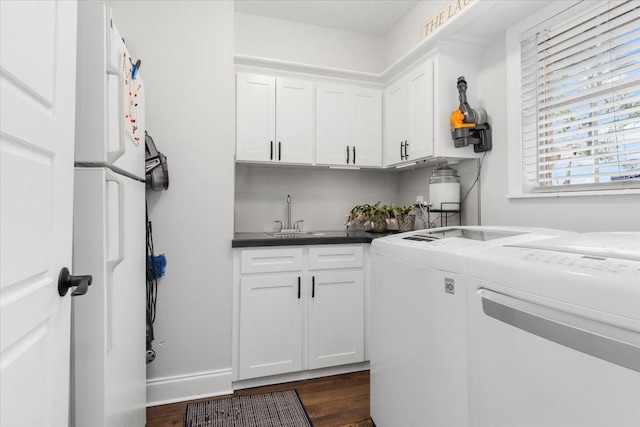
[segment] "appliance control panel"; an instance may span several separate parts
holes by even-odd
[[[520,260],[541,264],[562,266],[569,267],[572,269],[596,271],[614,273],[627,273],[635,271],[639,271],[640,263],[628,260],[570,253],[550,251],[523,249]]]

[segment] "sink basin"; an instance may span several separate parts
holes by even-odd
[[[282,237],[291,238],[302,237],[317,236],[321,236],[325,234],[320,232],[304,231],[285,231],[283,232],[266,232],[264,233],[274,237]]]

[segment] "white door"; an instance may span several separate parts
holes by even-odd
[[[349,100],[349,87],[344,85],[317,83],[316,88],[316,163],[320,164],[341,165],[353,164],[350,139]]]
[[[313,164],[314,106],[314,98],[313,94],[314,86],[311,81],[281,78],[276,78],[276,117],[277,153],[277,161],[289,163],[306,164]]]
[[[355,87],[351,87],[350,130],[352,149],[352,162],[357,165],[362,166],[375,166],[380,167],[382,164],[382,92],[378,89]]]
[[[72,241],[73,163],[74,144],[77,4],[73,1],[4,1],[0,2],[0,81],[0,236],[0,423],[3,427],[24,426],[67,426],[69,410],[70,334],[70,292],[63,297],[58,295],[58,276],[63,267],[71,268]]]
[[[364,285],[362,271],[320,272],[312,276],[309,308],[309,368],[313,369],[360,362],[364,361]]]
[[[283,274],[271,276],[242,277],[240,287],[240,343],[239,378],[244,379],[300,371],[302,367],[302,320],[304,291],[300,274]]]
[[[384,150],[385,154],[384,163],[387,166],[399,163],[404,159],[404,143],[406,139],[406,90],[403,79],[386,88],[384,92]]]
[[[276,109],[276,96],[275,77],[244,73],[238,73],[237,77],[236,100],[237,115],[236,132],[236,159],[242,161],[268,162],[277,160],[277,148],[275,139]]]
[[[434,84],[433,75],[433,61],[430,60],[409,72],[407,79],[407,147],[405,160],[417,160],[421,158],[433,155],[434,122],[433,89]]]

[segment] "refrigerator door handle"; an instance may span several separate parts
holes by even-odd
[[[124,218],[125,214],[124,209],[124,184],[110,169],[105,169],[106,173],[106,181],[115,182],[118,188],[118,254],[116,258],[107,262],[108,267],[110,268],[111,272],[123,261],[125,256],[124,251],[124,236],[125,232],[124,229]]]
[[[118,84],[117,92],[118,92],[117,108],[118,114],[117,123],[118,121],[118,147],[116,151],[107,151],[107,162],[111,164],[125,153],[124,128],[123,103],[123,77],[121,73],[112,63],[108,57],[107,59],[107,74],[116,76]],[[109,91],[108,87],[106,91],[107,101],[107,109],[109,104]],[[107,86],[110,80],[108,77],[107,82]],[[110,52],[110,49],[106,50]]]

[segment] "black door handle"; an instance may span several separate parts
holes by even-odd
[[[92,282],[92,275],[72,276],[69,271],[65,266],[60,272],[59,276],[58,285],[58,292],[61,297],[66,295],[70,287],[76,287],[76,289],[72,292],[71,296],[77,296],[86,294],[87,291]]]
[[[301,297],[301,278],[299,275],[298,280],[298,293],[297,298],[300,299]]]
[[[404,141],[401,141],[400,150],[401,157],[400,155],[401,160],[404,160],[404,155],[403,151]]]
[[[270,160],[273,160],[273,141],[270,141]]]
[[[350,156],[349,147],[350,146],[346,146],[346,155],[347,153],[346,159],[346,163],[349,164],[350,159],[349,154]]]
[[[282,160],[281,159],[281,143],[279,140],[278,145],[278,161]]]
[[[407,150],[408,144],[407,140],[405,140],[404,149],[404,154],[405,160],[408,159],[408,155]]]
[[[353,146],[353,164],[357,163],[356,162],[356,148],[357,147]]]
[[[315,296],[315,276],[312,276],[312,298],[316,297]]]

